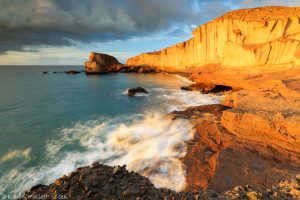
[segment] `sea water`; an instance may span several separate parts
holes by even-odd
[[[146,75],[138,74],[121,74],[89,75],[84,74],[68,75],[64,73],[50,73],[57,71],[61,72],[71,69],[82,70],[83,66],[0,66],[0,194],[13,195],[18,195],[37,184],[48,184],[60,177],[73,171],[78,167],[88,165],[96,161],[109,165],[127,165],[127,169],[136,171],[148,177],[158,187],[166,187],[178,191],[182,190],[185,185],[185,169],[179,159],[186,154],[186,141],[193,139],[193,128],[188,120],[181,119],[172,121],[164,116],[174,110],[181,110],[191,106],[219,103],[219,97],[179,90],[181,86],[189,84],[188,80],[176,75],[150,74]],[[131,97],[126,96],[127,89],[138,86],[144,87],[150,93]],[[43,75],[42,71],[51,71]]]

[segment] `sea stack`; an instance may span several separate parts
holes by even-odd
[[[115,72],[119,67],[124,66],[114,57],[106,54],[100,53],[91,52],[89,57],[89,61],[86,61],[85,64],[85,72],[88,74],[102,74],[104,73]]]

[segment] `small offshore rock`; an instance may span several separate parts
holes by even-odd
[[[81,71],[71,70],[69,70],[64,73],[69,74],[77,74],[81,73]]]
[[[150,93],[145,89],[141,87],[136,87],[138,88],[132,88],[128,90],[127,95],[129,96],[133,96],[138,93],[142,93],[146,94]]]

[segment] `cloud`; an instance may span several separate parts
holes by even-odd
[[[105,43],[118,40],[125,41],[134,38],[142,38],[147,36],[160,34],[165,36],[185,38],[189,36],[193,28],[213,19],[231,10],[244,7],[250,7],[270,5],[288,5],[295,6],[300,5],[300,0],[175,0],[109,0],[32,0],[28,1],[20,0],[0,0],[0,54],[6,54],[19,51],[26,52],[31,55],[39,49],[49,47],[78,48],[78,44],[92,45],[94,43]]]
[[[10,50],[19,51],[23,51],[26,46],[48,45],[53,46],[69,46],[74,45],[74,41],[86,42],[104,42],[119,39],[127,39],[132,37],[149,35],[155,33],[184,26],[188,26],[192,24],[200,24],[204,22],[206,18],[210,18],[223,12],[231,9],[221,1],[214,0],[210,1],[190,0],[177,0],[176,3],[172,0],[112,0],[108,1],[86,0],[33,0],[29,1],[19,0],[1,0],[0,5],[0,54]],[[206,8],[213,12],[207,12]],[[195,5],[199,6],[196,9]]]

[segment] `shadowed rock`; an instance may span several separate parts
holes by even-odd
[[[71,70],[64,72],[67,74],[77,74],[81,73],[81,71]]]
[[[234,89],[230,86],[223,85],[208,83],[195,83],[190,85],[181,87],[181,90],[192,91],[198,91],[204,94],[212,93],[214,94],[218,93],[222,93],[230,91],[231,91]],[[236,88],[235,90],[237,90]]]
[[[239,186],[223,193],[219,193],[211,190],[200,190],[196,192],[178,192],[163,188],[157,188],[151,183],[149,179],[137,173],[127,171],[125,166],[120,166],[112,167],[100,164],[96,162],[90,166],[82,167],[73,172],[58,179],[49,185],[39,185],[32,187],[29,192],[28,190],[21,199],[27,200],[32,199],[61,199],[70,199],[74,200],[85,199],[97,200],[104,199],[133,199],[156,200],[171,199],[180,200],[184,199],[191,200],[196,200],[201,199],[205,200],[218,199],[222,200],[229,199],[248,199],[253,196],[253,199],[295,199],[300,196],[299,185],[300,187],[300,181],[297,177],[289,181],[282,182],[277,186],[267,191],[259,188],[248,185],[243,187]]]
[[[128,90],[127,95],[129,96],[133,96],[137,94],[138,93],[148,94],[148,91],[145,89],[141,87],[136,87],[138,88],[132,88]]]

